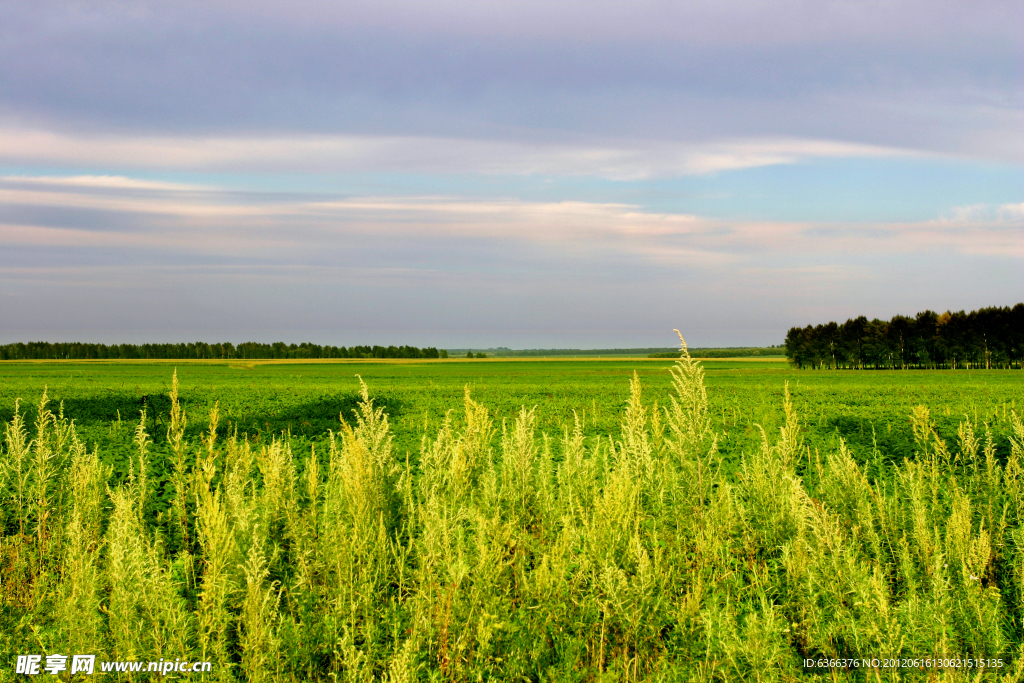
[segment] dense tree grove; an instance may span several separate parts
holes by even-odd
[[[862,316],[839,324],[835,322],[802,328],[794,327],[787,334],[785,348],[787,357],[800,368],[883,369],[930,368],[967,369],[1022,368],[1024,364],[1024,302],[1011,307],[991,307],[965,313],[922,311],[914,317],[896,316],[889,321],[869,320]]]
[[[0,346],[0,360],[85,359],[325,359],[329,358],[342,359],[377,358],[400,359],[425,359],[447,357],[447,352],[431,347],[421,349],[410,346],[367,346],[339,347],[306,343],[298,344],[245,342],[236,346],[230,343],[218,343],[210,344],[203,342],[172,344],[114,344],[29,342],[11,344]]]

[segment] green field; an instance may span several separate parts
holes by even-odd
[[[460,360],[388,362],[0,362],[0,418],[7,424],[1,456],[0,662],[20,653],[94,652],[110,659],[207,659],[215,664],[209,680],[713,680],[802,678],[804,658],[962,657],[999,663],[997,674],[1020,675],[1024,611],[1024,431],[1019,419],[1024,373],[1017,371],[799,371],[773,360],[709,360],[702,365],[638,358],[606,360]],[[909,669],[877,673],[883,681],[934,674]],[[876,672],[855,669],[842,676],[876,681]],[[179,382],[177,404],[169,394],[175,368]],[[374,407],[361,401],[360,375]],[[213,432],[208,417],[215,404],[220,412]],[[43,386],[50,402],[38,419]]]
[[[167,428],[171,374],[178,370],[182,406],[192,418],[186,433],[193,438],[204,426],[208,411],[219,402],[222,425],[261,442],[287,433],[295,450],[307,450],[310,443],[325,444],[328,430],[338,431],[340,416],[350,419],[358,400],[359,374],[369,387],[371,397],[388,412],[398,452],[417,458],[423,434],[433,432],[448,411],[462,409],[464,387],[500,421],[514,418],[521,407],[536,407],[537,429],[555,437],[579,415],[585,435],[617,435],[634,371],[641,379],[645,401],[667,405],[670,360],[633,358],[609,360],[480,360],[349,362],[258,361],[242,363],[166,361],[156,362],[9,362],[0,364],[0,421],[9,422],[18,397],[29,415],[46,387],[53,408],[63,401],[65,413],[76,422],[80,438],[107,453],[132,452],[131,434],[143,406],[147,409],[147,429],[159,438]],[[798,371],[781,360],[704,360],[709,405],[722,452],[732,459],[760,446],[759,424],[772,435],[783,422],[782,394],[787,383],[806,432],[805,442],[813,448],[834,448],[841,436],[859,460],[872,459],[874,443],[889,461],[913,455],[913,440],[909,416],[915,405],[929,406],[941,436],[951,439],[964,416],[1006,437],[1010,413],[1024,397],[1024,374],[1017,372],[965,371],[905,372]],[[155,438],[155,451],[166,450],[165,439]],[[1008,448],[1004,439],[996,446],[1002,453]],[[119,416],[125,427],[115,429]]]

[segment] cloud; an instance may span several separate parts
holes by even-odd
[[[628,205],[579,202],[527,202],[515,200],[474,200],[440,197],[380,197],[340,198],[329,201],[295,199],[268,201],[259,195],[242,197],[212,188],[168,188],[139,195],[133,183],[119,182],[123,192],[95,194],[97,184],[108,190],[113,183],[81,176],[60,184],[49,178],[40,184],[27,177],[0,178],[0,244],[63,247],[79,246],[120,250],[141,248],[169,253],[270,259],[275,262],[301,264],[333,252],[370,251],[409,259],[400,243],[462,243],[455,251],[466,250],[466,241],[503,243],[512,247],[638,257],[649,250],[647,242],[665,237],[676,239],[696,238],[714,225],[693,216],[650,214]],[[675,247],[658,255],[663,262],[672,253],[676,262],[723,260],[709,249]],[[23,219],[17,224],[3,218],[12,213]],[[23,218],[37,216],[35,225]],[[104,224],[117,225],[118,229],[103,228]]]
[[[49,185],[62,187],[81,188],[91,188],[117,190],[163,190],[176,191],[212,189],[201,185],[149,180],[111,175],[83,175],[79,176],[10,176],[0,177],[0,182],[17,185],[17,184],[45,186]]]
[[[814,255],[817,259],[884,252],[922,254],[945,251],[1013,258],[1024,257],[1024,242],[1021,238],[1021,205],[960,207],[946,217],[916,222],[817,222],[715,219],[696,215],[656,212],[632,204],[573,201],[535,201],[428,196],[346,197],[269,196],[252,192],[243,194],[211,186],[139,181],[129,177],[81,176],[65,177],[0,177],[0,243],[71,247],[144,248],[160,252],[261,259],[299,265],[317,262],[329,254],[374,254],[376,259],[450,268],[464,251],[502,244],[510,261],[521,265],[569,254],[573,259],[626,260],[668,267],[684,264],[702,269],[754,261],[769,255]]]
[[[1006,2],[978,1],[966,15],[957,3],[934,4],[923,0],[911,0],[899,4],[871,1],[844,1],[809,5],[799,0],[776,0],[754,3],[744,0],[724,0],[714,3],[638,0],[626,6],[616,2],[585,0],[523,0],[514,4],[447,0],[426,5],[408,0],[384,0],[338,4],[323,0],[299,0],[288,5],[286,10],[275,0],[224,0],[214,3],[182,0],[173,15],[207,25],[230,18],[247,25],[272,25],[278,29],[294,27],[306,32],[346,29],[395,32],[403,35],[484,36],[493,39],[505,37],[591,40],[602,43],[610,39],[677,40],[705,44],[781,44],[797,42],[830,42],[878,37],[926,38],[954,30],[969,34],[982,30],[1008,34],[1010,29],[1000,23],[1017,15]],[[155,3],[136,3],[140,10],[107,20],[137,25],[165,14],[167,6]],[[93,18],[107,14],[94,9]]]
[[[1020,203],[1012,204],[1004,204],[998,207],[997,214],[1001,220],[1014,221],[1024,221],[1024,202]]]
[[[10,1],[0,28],[0,117],[65,133],[73,130],[148,138],[162,155],[140,159],[146,167],[187,163],[197,150],[159,142],[171,138],[209,143],[200,163],[229,163],[239,155],[230,141],[257,138],[318,146],[320,136],[346,153],[360,146],[349,137],[374,136],[374,151],[397,140],[406,155],[416,139],[439,141],[425,150],[429,161],[438,159],[446,140],[474,139],[498,145],[564,147],[562,160],[520,149],[519,167],[612,167],[615,176],[648,177],[651,154],[663,145],[715,145],[728,140],[842,140],[852,144],[1018,161],[1024,158],[1024,107],[1019,86],[1021,6],[1008,0],[808,3],[801,0],[699,2],[643,1],[628,4],[566,0],[515,2],[292,2],[80,2],[53,13],[47,3]],[[668,152],[667,173],[747,167],[752,161],[713,148],[691,163],[688,150]],[[638,171],[631,139],[648,140]],[[263,149],[256,154],[289,162],[288,152]],[[775,163],[770,152],[753,163]],[[106,157],[89,152],[84,163]]]
[[[13,329],[64,329],[173,330],[280,329],[286,320],[296,336],[324,327],[387,330],[432,329],[431,343],[449,343],[439,330],[491,330],[488,343],[501,343],[525,329],[632,329],[635,336],[549,337],[539,332],[530,339],[565,339],[565,345],[638,342],[647,332],[680,327],[724,330],[739,326],[771,330],[805,322],[809,305],[817,317],[839,298],[846,314],[861,301],[881,302],[896,309],[863,308],[855,314],[890,315],[941,296],[943,307],[1004,304],[1024,260],[1020,204],[971,207],[934,220],[900,223],[731,220],[656,211],[625,202],[539,201],[451,196],[334,196],[241,192],[210,185],[165,183],[123,177],[0,177],[0,312]],[[712,335],[713,343],[751,343],[758,339]],[[775,331],[765,334],[758,343],[777,340]],[[985,301],[966,300],[983,292]]]
[[[706,174],[825,158],[925,157],[918,151],[824,140],[786,139],[741,140],[694,144],[670,144],[641,140],[612,140],[587,144],[552,143],[536,144],[436,137],[366,136],[157,137],[140,136],[74,134],[0,127],[0,163],[172,170],[262,172],[401,172],[406,173],[571,176],[588,176],[622,180]],[[34,183],[84,184],[87,177],[92,187],[122,188],[159,189],[188,189],[118,176],[80,176],[73,178],[34,179]]]
[[[74,288],[55,286],[49,305],[35,304],[16,274],[1,287],[3,320],[79,319],[121,309],[121,299],[140,298],[122,324],[130,327],[160,300],[175,300],[183,317],[289,320],[296,306],[339,300],[334,319],[439,315],[445,328],[478,318],[496,325],[563,324],[569,310],[586,309],[573,323],[597,325],[604,315],[627,318],[646,305],[663,330],[662,311],[705,305],[706,320],[775,318],[777,300],[825,300],[926,301],[933,307],[989,305],[1019,288],[1022,207],[1017,189],[1024,152],[1024,100],[1020,86],[1022,3],[1009,1],[725,0],[718,2],[572,0],[476,1],[201,0],[62,3],[9,0],[0,32],[0,168],[0,269],[87,268]],[[217,286],[193,269],[201,266],[238,285],[232,300],[207,297]],[[94,295],[91,278],[123,286],[116,304]],[[382,295],[395,272],[418,274],[416,283]],[[291,274],[293,289],[280,288],[275,269]],[[498,321],[495,300],[514,313]]]

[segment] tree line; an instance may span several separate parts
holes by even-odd
[[[506,355],[498,351],[495,355],[504,355],[530,357],[607,355],[630,355],[641,356],[659,352],[679,351],[669,347],[658,347],[656,348],[599,349],[529,349],[509,351]]]
[[[768,347],[723,347],[719,348],[705,347],[691,347],[687,350],[693,358],[729,358],[752,357],[781,357],[783,353],[782,345],[773,345]],[[648,358],[678,358],[682,355],[679,348],[666,352],[648,354]]]
[[[422,348],[410,346],[336,346],[307,343],[298,344],[245,342],[240,344],[199,342],[170,344],[104,344],[73,342],[66,343],[39,342],[15,343],[0,346],[0,360],[95,359],[226,359],[359,359],[363,358],[398,359],[425,359],[448,358],[447,351],[432,347]]]
[[[791,328],[786,336],[785,349],[787,358],[799,368],[872,369],[975,369],[1024,368],[1024,302],[1011,307],[982,308],[968,313],[963,311],[939,313],[928,310],[918,313],[914,318],[898,315],[887,321],[877,319],[869,320],[863,316],[842,323],[830,322],[822,325]]]

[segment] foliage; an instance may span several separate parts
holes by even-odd
[[[679,349],[665,348],[629,348],[607,349],[528,349],[516,350],[505,347],[486,349],[492,356],[502,358],[533,358],[544,357],[549,358],[568,357],[622,357],[679,358],[680,354]],[[765,347],[694,347],[690,349],[696,358],[728,358],[754,356],[781,357],[784,351],[782,345]]]
[[[552,357],[569,356],[573,357],[582,356],[638,356],[642,357],[652,353],[674,351],[667,348],[634,348],[600,349],[512,349],[505,347],[487,349],[494,357]]]
[[[230,342],[213,344],[202,342],[171,344],[120,344],[31,342],[0,345],[0,360],[97,359],[129,360],[136,359],[239,359],[346,359],[355,358],[426,359],[448,357],[432,347],[422,349],[409,346],[367,346],[339,347],[306,343],[298,344],[245,342],[236,346]]]
[[[695,348],[689,349],[694,357],[705,359],[718,358],[773,357],[783,357],[784,349],[780,346],[773,346],[769,347],[737,347],[715,348]],[[679,358],[681,353],[677,350],[673,351],[647,354],[649,358]]]
[[[782,420],[729,466],[702,368],[684,348],[672,371],[664,409],[646,402],[638,374],[634,375],[614,433],[587,437],[579,417],[553,436],[538,431],[537,410],[525,408],[500,421],[466,389],[459,408],[424,430],[415,459],[396,451],[391,419],[361,381],[356,403],[320,448],[297,453],[286,438],[248,439],[225,429],[217,402],[202,421],[183,407],[176,376],[170,385],[167,427],[152,436],[144,413],[133,430],[126,474],[116,479],[104,453],[83,444],[72,421],[42,397],[31,430],[19,405],[7,425],[0,462],[1,525],[0,657],[10,662],[14,653],[73,651],[127,659],[213,659],[213,677],[224,680],[666,680],[794,679],[803,657],[1002,657],[1004,674],[1020,677],[1024,592],[1024,423],[1009,410],[1009,436],[1000,440],[974,419],[961,419],[955,440],[943,439],[928,408],[917,406],[909,417],[914,453],[904,461],[859,463],[842,440],[829,450],[810,449],[787,386],[780,397]],[[848,675],[875,681],[871,672]]]
[[[891,321],[869,320],[862,316],[840,325],[834,322],[813,327],[791,328],[787,335],[785,346],[787,358],[800,368],[885,368],[889,369],[930,368],[969,369],[1024,368],[1024,302],[1011,308],[983,308],[976,311],[937,314],[931,311],[919,312],[915,318],[896,316]]]

